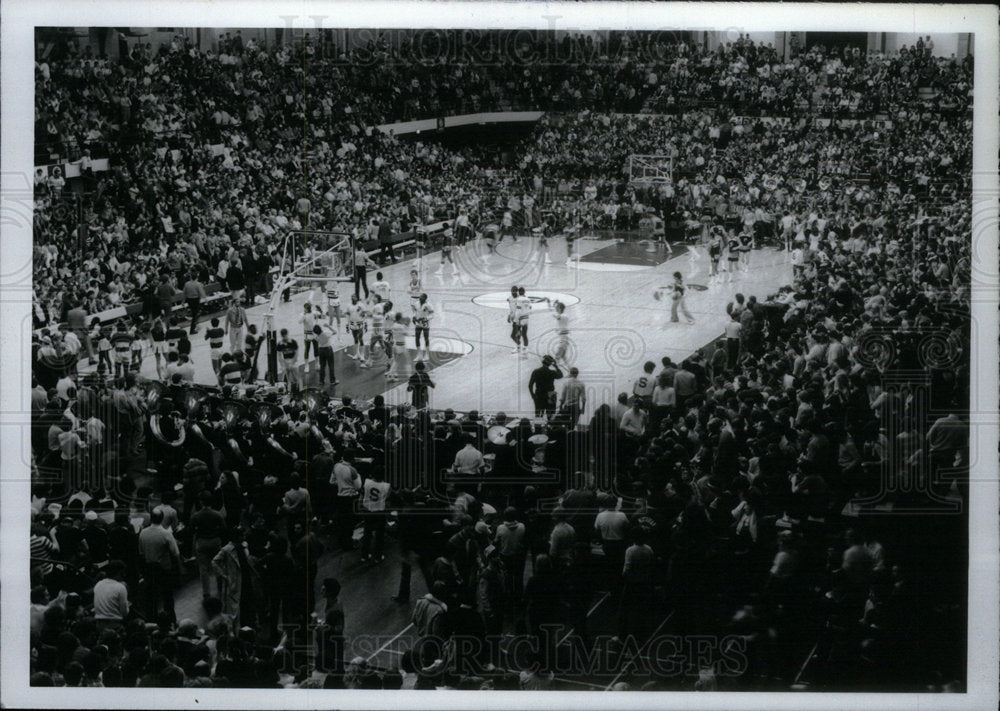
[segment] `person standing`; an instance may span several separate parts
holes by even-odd
[[[516,301],[516,323],[518,330],[520,343],[519,347],[521,356],[526,358],[528,347],[528,324],[532,306],[530,300],[526,295],[524,287],[518,287],[518,293]]]
[[[168,319],[171,316],[173,311],[174,301],[178,293],[172,281],[173,277],[165,273],[161,278],[156,290],[158,313],[153,315],[161,315]]]
[[[623,584],[619,612],[619,638],[624,641],[628,635],[634,635],[634,639],[645,639],[643,633],[649,629],[649,611],[653,601],[654,572],[655,554],[646,541],[647,535],[641,528],[634,535],[634,542],[626,549],[622,571]]]
[[[209,343],[211,365],[216,376],[220,376],[221,363],[223,355],[223,346],[225,333],[225,329],[220,325],[220,321],[217,317],[213,317],[210,322],[210,328],[206,329],[205,338]]]
[[[392,322],[387,325],[386,332],[386,346],[387,366],[385,376],[387,381],[394,381],[398,379],[400,374],[407,372],[407,348],[405,344],[407,325],[401,312],[396,312]]]
[[[569,429],[575,429],[579,419],[586,406],[586,389],[583,383],[578,379],[579,371],[576,367],[571,367],[569,371],[569,377],[564,384],[560,404],[560,414],[567,420]]]
[[[90,365],[96,362],[94,346],[90,338],[86,320],[87,316],[86,310],[79,304],[84,300],[80,297],[77,305],[67,311],[67,322],[69,329],[73,331],[84,345],[87,351]]]
[[[278,354],[279,377],[287,381],[292,392],[297,392],[301,386],[300,375],[297,364],[298,342],[289,338],[287,329],[281,329],[280,338],[276,346]]]
[[[633,397],[631,406],[629,410],[625,412],[619,425],[621,431],[627,435],[636,439],[641,438],[645,431],[647,419],[646,413],[642,409],[638,398]]]
[[[378,236],[378,240],[380,248],[380,261],[382,265],[386,264],[387,259],[391,259],[392,263],[396,263],[397,259],[394,253],[392,238],[392,229],[390,221],[385,215],[379,218]]]
[[[370,477],[365,480],[362,487],[362,507],[364,511],[364,533],[361,546],[362,556],[361,561],[378,563],[384,560],[383,549],[386,524],[386,504],[391,488],[390,484],[383,479],[380,470],[376,468]]]
[[[246,287],[246,277],[243,269],[241,259],[235,258],[225,274],[225,283],[233,300],[238,303],[242,302],[244,291]]]
[[[369,288],[367,284],[367,271],[368,267],[375,267],[375,264],[364,250],[359,242],[355,240],[354,252],[355,270],[354,268],[355,295],[360,298],[360,291],[363,287],[365,298],[369,298]]]
[[[726,366],[728,371],[733,372],[738,364],[740,352],[742,326],[739,312],[734,310],[729,321],[725,326],[726,348],[727,359],[726,360]]]
[[[527,550],[526,525],[518,520],[518,511],[513,507],[507,507],[503,514],[503,522],[498,525],[494,538],[494,544],[498,547],[503,568],[508,609],[512,612],[516,610],[524,589],[524,572]]]
[[[511,287],[511,294],[507,299],[508,310],[507,320],[511,325],[511,331],[510,338],[515,343],[515,347],[511,350],[511,354],[520,354],[520,329],[517,317],[518,291],[517,285]]]
[[[336,487],[335,520],[337,534],[336,539],[338,547],[343,551],[350,550],[353,546],[353,538],[355,507],[359,491],[362,487],[361,477],[353,465],[353,455],[350,451],[346,451],[341,454],[341,458],[334,466],[330,481],[331,485]]]
[[[648,407],[651,401],[652,393],[655,387],[655,379],[653,375],[655,368],[655,363],[651,361],[647,361],[644,365],[642,374],[633,382],[633,397],[637,398],[643,405]]]
[[[689,398],[696,394],[698,388],[697,377],[691,369],[691,364],[689,359],[685,359],[677,371],[674,376],[674,387],[677,406],[682,411]]]
[[[546,354],[542,359],[541,365],[532,372],[529,379],[528,387],[529,393],[534,403],[536,417],[549,417],[555,413],[557,406],[557,396],[554,381],[563,378],[563,373],[552,357]]]
[[[304,195],[296,201],[296,212],[302,228],[304,229],[309,226],[309,219],[311,207],[311,201]]]
[[[414,367],[415,372],[410,376],[407,387],[407,390],[412,393],[412,403],[413,407],[419,410],[427,407],[429,401],[428,392],[428,388],[434,388],[435,385],[426,372],[426,366],[422,361],[418,361]]]
[[[197,332],[197,325],[200,309],[201,301],[206,298],[206,293],[204,287],[193,271],[183,288],[184,296],[188,306],[191,321],[189,331],[192,335]]]
[[[317,320],[316,315],[313,313],[312,304],[308,302],[303,304],[303,313],[299,320],[303,327],[304,351],[304,358],[307,368],[311,350],[316,350],[313,330]]]
[[[332,327],[324,323],[317,323],[313,328],[314,335],[318,353],[319,363],[319,380],[321,386],[325,385],[327,371],[329,374],[331,387],[339,382],[335,378],[334,363],[333,332]]]
[[[684,301],[686,288],[683,279],[683,275],[679,272],[673,272],[674,279],[671,297],[672,301],[671,306],[671,322],[678,322],[678,311],[682,312],[689,324],[693,324],[695,321],[688,310]]]
[[[180,555],[176,540],[170,530],[163,527],[164,514],[160,508],[154,508],[150,515],[150,525],[140,532],[138,541],[142,570],[148,601],[148,612],[147,619],[156,619],[161,605],[172,622],[176,620],[176,614],[174,608],[174,589],[180,570]]]
[[[199,495],[200,509],[192,514],[189,522],[192,532],[192,542],[198,566],[203,596],[205,598],[213,595],[212,588],[218,593],[218,580],[212,562],[222,547],[226,529],[225,520],[221,513],[212,507],[212,494],[208,491],[204,491]]]
[[[569,317],[566,311],[566,305],[562,302],[556,301],[552,303],[557,331],[557,336],[554,355],[556,362],[566,364],[566,356],[569,344]]]
[[[243,579],[254,574],[244,548],[242,529],[237,526],[230,531],[230,542],[225,544],[213,558],[212,565],[219,587],[218,596],[222,603],[224,614],[231,616],[237,629],[240,627],[241,611],[246,606],[243,599]],[[247,592],[251,594],[252,584]]]
[[[421,335],[423,335],[424,349],[424,358],[429,360],[429,330],[430,322],[434,314],[434,309],[430,306],[426,293],[422,293],[419,297],[418,301],[414,308],[413,320],[415,328],[415,347],[417,351],[416,357],[420,357],[420,349]]]
[[[99,626],[121,626],[131,610],[128,598],[128,590],[123,581],[125,570],[125,563],[120,560],[111,560],[105,570],[106,577],[98,582],[93,588],[93,599],[94,617]]]
[[[620,584],[627,546],[628,518],[625,513],[616,509],[616,499],[609,494],[603,494],[599,499],[599,506],[600,510],[595,519],[594,527],[600,538],[607,566],[607,570],[611,576],[612,589],[617,594]]]

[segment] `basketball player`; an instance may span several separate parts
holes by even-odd
[[[754,246],[754,239],[749,231],[744,230],[739,236],[739,261],[741,269],[744,273],[748,273],[750,268],[750,255],[751,251]]]
[[[723,248],[723,244],[719,233],[717,229],[713,229],[708,245],[708,253],[710,260],[710,283],[717,283],[719,275],[719,264],[721,259]]]
[[[363,339],[365,328],[365,319],[364,308],[357,295],[351,294],[351,304],[347,309],[346,315],[348,322],[348,328],[352,336],[354,347],[354,355],[348,353],[348,357],[357,360],[362,357]]]
[[[498,240],[498,244],[502,242],[503,238],[507,235],[511,235],[513,243],[517,243],[517,237],[513,230],[513,216],[512,212],[509,208],[504,211],[502,218]]]
[[[427,238],[426,233],[423,228],[417,228],[414,239],[416,255],[415,258],[415,263],[419,269],[422,269],[423,263],[423,256],[426,249],[426,242]]]
[[[460,208],[459,214],[455,222],[455,234],[457,245],[462,248],[468,242],[471,232],[470,221],[467,208]]]
[[[336,321],[336,333],[340,334],[341,328],[341,320],[342,316],[341,305],[338,282],[330,280],[327,284],[326,290],[327,310],[327,317],[328,325],[332,326],[335,319]]]
[[[565,359],[569,342],[569,317],[566,311],[566,304],[557,300],[549,303],[553,309],[556,323],[557,335],[554,356],[557,363],[563,365],[568,365]]]
[[[727,282],[732,282],[734,273],[738,268],[738,262],[740,258],[740,241],[735,234],[730,234],[727,240],[726,248],[727,254]]]
[[[384,355],[388,355],[385,340],[385,315],[392,307],[391,302],[383,303],[376,294],[371,309],[371,332],[368,349],[366,356],[360,367],[366,368],[371,366],[375,356],[375,346],[377,345]]]
[[[423,290],[418,270],[412,269],[410,272],[410,281],[407,287],[410,299],[411,308],[415,307],[419,301],[419,297]]]
[[[301,385],[299,374],[296,364],[298,349],[298,342],[289,338],[288,329],[281,329],[280,338],[276,346],[278,354],[278,365],[279,377],[288,383],[292,392],[297,392]]]
[[[307,370],[308,366],[311,346],[317,356],[315,336],[313,330],[316,323],[316,318],[313,312],[312,305],[307,302],[303,304],[303,313],[299,320],[303,327],[304,343],[304,362]]]
[[[551,263],[548,250],[548,238],[551,227],[548,219],[543,219],[540,226],[537,229],[539,236],[540,255],[544,263],[547,264]]]
[[[516,324],[518,328],[520,341],[519,350],[521,357],[527,357],[528,351],[528,323],[532,307],[531,302],[526,295],[524,287],[518,287],[518,295],[516,301]]]
[[[407,363],[407,350],[405,344],[406,331],[407,325],[406,320],[401,312],[396,312],[392,321],[386,330],[386,354],[388,361],[387,365],[386,380],[393,381],[406,375],[408,370]]]
[[[518,301],[518,288],[516,285],[511,287],[511,294],[507,299],[508,310],[507,320],[511,325],[511,331],[510,338],[515,343],[515,347],[511,350],[511,354],[520,354],[520,330],[517,317]]]
[[[696,220],[690,212],[684,212],[686,235],[689,242],[688,250],[689,252],[689,277],[694,276],[698,269],[698,265],[702,256],[699,244],[701,240],[702,230],[702,225],[700,221]]]
[[[390,300],[390,296],[391,288],[388,282],[384,280],[382,272],[376,272],[376,281],[372,284],[371,289],[372,293],[380,297],[383,304]]]
[[[565,262],[567,266],[572,266],[574,259],[577,267],[579,267],[580,257],[577,242],[579,236],[577,232],[579,226],[575,225],[570,225],[565,232],[565,237],[567,248],[567,258]]]
[[[445,227],[441,250],[441,261],[439,267],[434,274],[442,274],[446,259],[451,265],[453,274],[457,274],[457,268],[452,257],[452,253],[455,240],[453,232],[450,227]]]
[[[483,235],[488,251],[487,256],[496,253],[497,235],[499,228],[492,220],[483,227]]]
[[[685,296],[686,288],[684,284],[683,277],[680,272],[673,272],[674,282],[672,286],[671,305],[671,322],[678,322],[678,311],[682,312],[689,324],[693,324],[695,320],[691,315],[687,308],[684,300]]]
[[[427,301],[427,297],[426,293],[422,293],[419,297],[417,305],[414,308],[413,320],[415,327],[415,343],[418,359],[420,356],[420,344],[421,334],[423,335],[424,345],[424,359],[429,360],[429,328],[431,319],[434,314],[434,310]]]

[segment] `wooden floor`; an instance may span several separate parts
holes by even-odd
[[[690,256],[679,248],[672,258],[654,245],[588,240],[579,242],[583,261],[566,266],[566,245],[561,238],[550,239],[548,263],[536,237],[523,237],[515,243],[508,239],[499,245],[497,254],[488,255],[482,242],[473,242],[456,252],[457,273],[448,264],[439,275],[440,255],[434,252],[423,259],[423,287],[437,313],[431,328],[431,350],[448,356],[434,359],[432,407],[526,414],[533,412],[526,381],[542,355],[552,350],[556,335],[553,315],[544,302],[536,303],[529,325],[529,357],[513,356],[504,300],[511,285],[525,286],[528,295],[563,295],[579,301],[570,306],[570,345],[568,359],[589,389],[587,417],[601,402],[613,402],[618,392],[629,391],[645,360],[681,359],[720,336],[726,320],[725,306],[737,292],[764,297],[791,280],[791,264],[785,252],[768,248],[753,251],[748,273],[736,272],[732,281],[709,286],[707,257],[701,256],[692,274]],[[366,398],[383,391],[389,404],[408,402],[405,384],[392,384],[357,368],[342,349],[337,354],[338,387],[334,394]],[[673,271],[682,271],[689,286],[686,302],[697,323],[669,323],[669,301],[654,301],[653,290],[670,283]],[[414,260],[405,260],[382,270],[392,289],[397,309],[408,315],[410,301],[405,291]],[[276,328],[286,327],[294,337],[301,338],[300,314],[308,293],[299,293],[278,307],[275,317]],[[197,382],[214,383],[206,341],[197,336],[192,340]],[[250,322],[262,325],[266,305],[249,309]],[[143,374],[155,377],[154,360],[149,356],[143,364]],[[345,284],[341,295],[346,303],[350,285]],[[341,348],[348,346],[349,337],[341,334]]]

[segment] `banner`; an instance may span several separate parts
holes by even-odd
[[[78,160],[77,162],[56,164],[39,166],[35,166],[35,183],[41,182],[51,175],[60,175],[67,179],[80,177],[81,173],[80,164]],[[91,161],[91,170],[94,172],[100,172],[109,170],[109,161],[105,158],[95,159]]]

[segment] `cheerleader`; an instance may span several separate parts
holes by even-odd
[[[689,324],[693,324],[695,321],[688,310],[685,303],[685,297],[686,287],[684,283],[683,277],[680,272],[673,272],[674,281],[672,285],[671,304],[671,322],[678,322],[678,311],[682,312]]]
[[[162,369],[163,365],[162,361],[167,351],[166,326],[162,316],[157,316],[148,330],[151,347],[154,355],[156,371],[161,380],[164,376]]]
[[[138,373],[140,370],[143,357],[143,341],[148,339],[148,325],[143,326],[139,321],[133,323],[130,329],[131,340],[131,369]]]

